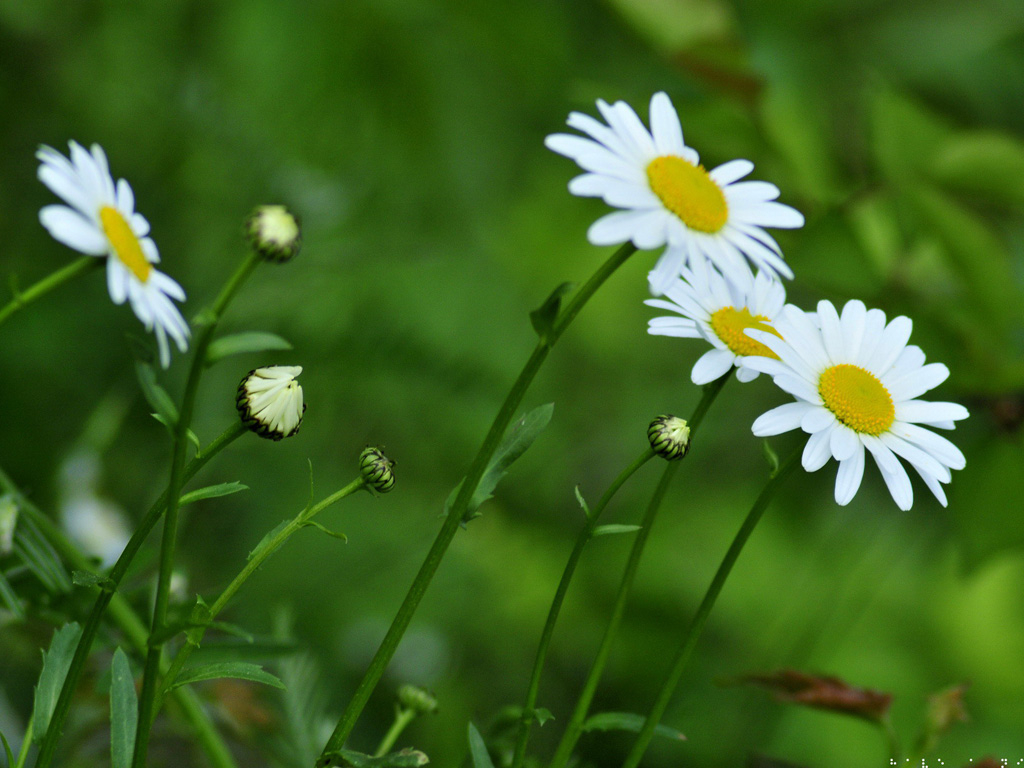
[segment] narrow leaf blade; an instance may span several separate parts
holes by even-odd
[[[471,721],[468,726],[468,735],[471,757],[474,768],[495,768],[491,759],[484,741],[474,724]]]
[[[630,524],[608,524],[597,526],[593,531],[592,536],[595,537],[606,535],[610,535],[635,532],[641,529],[642,526]]]
[[[114,652],[111,670],[110,703],[111,733],[111,750],[112,768],[130,768],[133,753],[138,716],[138,701],[133,677],[127,656],[119,646]]]
[[[267,685],[284,690],[284,685],[279,678],[263,670],[261,666],[246,662],[221,662],[217,663],[199,666],[183,670],[176,680],[166,689],[169,691],[184,685],[207,680],[226,678],[242,679]]]
[[[81,627],[76,623],[69,623],[55,631],[48,651],[43,653],[43,665],[35,692],[35,700],[33,712],[33,728],[35,739],[40,742],[46,732],[78,642],[81,635]]]
[[[225,496],[233,494],[244,490],[248,490],[248,486],[236,481],[213,485],[198,489],[182,495],[180,499],[180,505],[183,506],[200,500]]]
[[[243,332],[224,336],[212,342],[207,351],[205,362],[206,366],[210,366],[229,356],[258,352],[291,350],[292,346],[287,340],[275,334],[266,332]]]
[[[583,726],[583,732],[596,731],[606,731],[619,730],[637,733],[641,731],[645,721],[645,717],[637,713],[617,712],[606,712],[594,715],[587,719]],[[677,730],[660,724],[655,727],[655,734],[678,741],[686,741],[686,736]]]

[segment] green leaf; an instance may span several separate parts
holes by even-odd
[[[130,768],[133,753],[138,716],[138,701],[133,677],[127,656],[119,646],[115,651],[112,659],[110,691],[111,746],[112,768]]]
[[[560,310],[561,301],[564,296],[575,288],[575,284],[570,282],[563,282],[554,290],[540,307],[529,314],[534,329],[541,340],[547,341]]]
[[[309,520],[302,523],[299,527],[313,527],[330,536],[346,543],[348,541],[347,537],[344,533],[332,531],[320,523],[313,520]]]
[[[0,571],[0,599],[14,617],[19,620],[24,620],[26,616],[23,606],[20,599],[2,571]]]
[[[990,202],[1003,205],[1024,206],[1024,186],[1020,183],[1024,175],[1024,142],[1007,134],[977,131],[958,133],[951,137],[932,159],[933,178],[945,186],[961,192],[982,197]]]
[[[513,423],[503,438],[483,475],[463,517],[463,522],[474,518],[479,507],[493,495],[493,491],[504,476],[508,467],[524,453],[549,423],[553,414],[554,404],[548,403],[532,410]],[[454,503],[454,497],[449,497]]]
[[[55,631],[48,651],[43,652],[43,664],[39,679],[35,689],[35,699],[33,711],[33,728],[35,740],[40,742],[46,732],[78,642],[81,635],[81,627],[75,622],[63,626]]]
[[[608,731],[619,730],[638,733],[642,730],[646,717],[635,713],[617,712],[607,712],[594,715],[587,719],[582,727],[583,732],[598,731]],[[655,729],[655,734],[678,741],[686,741],[686,736],[677,730],[659,724]]]
[[[258,352],[291,350],[292,346],[287,340],[275,334],[266,332],[242,332],[221,337],[210,344],[205,359],[205,365],[210,366],[229,356]]]
[[[145,399],[154,410],[160,421],[172,431],[178,420],[178,411],[169,395],[157,381],[156,372],[152,366],[137,360],[135,364],[136,374]]]
[[[626,533],[632,533],[641,529],[641,526],[629,524],[608,524],[597,526],[593,531],[592,536],[595,537],[606,535]]]
[[[26,566],[50,592],[68,592],[71,587],[71,581],[60,558],[35,524],[27,515],[23,515],[14,533],[13,550]]]
[[[198,437],[192,429],[186,429],[186,436],[190,443],[195,447],[197,452],[201,450],[201,445]],[[152,413],[152,417],[160,423],[164,425],[173,436],[174,425],[163,416],[157,413]]]
[[[583,510],[587,519],[589,520],[591,516],[591,511],[582,494],[578,485],[574,489],[575,496],[579,504]]]
[[[115,587],[114,583],[110,578],[101,576],[85,570],[76,570],[72,572],[72,582],[76,585],[90,587],[96,587],[104,591],[113,591]]]
[[[198,648],[205,630],[210,624],[212,620],[212,614],[208,605],[201,596],[197,596],[197,600],[190,613],[189,622],[189,626],[185,631],[187,641],[192,645]]]
[[[182,495],[180,499],[180,506],[184,506],[200,500],[225,496],[233,494],[247,489],[249,487],[239,482],[227,482],[198,489]]]
[[[770,444],[766,439],[761,442],[762,451],[763,455],[769,466],[770,470],[770,476],[774,476],[780,465],[780,461],[777,454]]]
[[[554,720],[554,715],[546,708],[539,707],[534,709],[533,716],[541,727],[548,721]]]
[[[405,749],[380,757],[376,757],[346,749],[336,751],[325,754],[324,757],[331,761],[327,764],[336,765],[340,768],[419,768],[429,763],[429,758],[421,751],[410,749]],[[323,761],[317,761],[317,765],[324,765]]]
[[[0,732],[0,740],[4,748],[8,768],[15,768],[16,762],[14,756],[7,740],[2,732]]]
[[[292,520],[284,520],[263,536],[257,546],[247,555],[247,561],[250,561],[259,556],[262,557],[264,551],[270,544],[272,540],[276,538],[278,534],[291,524]]]
[[[167,689],[169,691],[184,685],[207,680],[224,678],[241,679],[264,684],[281,689],[285,686],[277,677],[265,671],[259,665],[245,662],[222,662],[194,667],[183,670]]]
[[[474,724],[471,721],[468,725],[468,736],[473,768],[495,768],[491,759],[483,739]]]

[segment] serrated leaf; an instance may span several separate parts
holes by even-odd
[[[248,490],[248,486],[236,481],[209,486],[192,491],[182,495],[179,502],[180,506],[184,506],[200,500],[225,496],[233,494],[244,490]]]
[[[285,528],[293,522],[289,520],[284,520],[263,536],[259,543],[256,546],[247,556],[247,562],[258,556],[262,556],[263,551],[267,548],[272,540]]]
[[[138,716],[138,703],[134,680],[126,653],[118,646],[113,655],[111,670],[110,697],[111,749],[112,768],[130,768],[133,754]]]
[[[505,474],[508,467],[524,453],[549,423],[553,414],[554,404],[549,403],[537,407],[524,415],[511,425],[503,438],[482,477],[463,516],[464,521],[472,519],[481,505],[493,496],[493,492]]]
[[[81,635],[81,627],[75,622],[64,625],[55,631],[48,651],[43,652],[43,664],[39,679],[35,689],[35,698],[33,710],[33,728],[35,740],[40,741],[46,732],[78,642]]]
[[[582,494],[578,485],[574,489],[575,496],[587,519],[589,520],[591,516],[591,511]]]
[[[146,400],[160,418],[159,420],[172,431],[178,419],[178,411],[170,396],[157,381],[156,372],[152,366],[137,360],[135,366],[137,378]]]
[[[636,713],[616,712],[607,712],[594,715],[587,719],[582,727],[583,732],[596,731],[608,731],[619,730],[637,733],[641,731],[645,722],[645,717]],[[660,724],[655,727],[655,734],[678,741],[686,741],[685,735],[675,729]]]
[[[553,714],[546,708],[539,707],[534,709],[533,716],[540,726],[543,726],[547,722],[555,719]]]
[[[552,292],[540,307],[530,313],[531,324],[539,337],[543,340],[547,340],[560,311],[561,301],[564,296],[575,288],[575,284],[570,282],[563,282]]]
[[[627,533],[632,533],[640,530],[641,526],[630,524],[607,524],[595,527],[592,533],[593,537],[608,535]]]
[[[267,672],[259,665],[246,662],[221,662],[189,668],[182,671],[178,677],[166,690],[169,691],[185,685],[208,680],[225,678],[246,680],[271,686],[280,689],[284,689],[284,684],[275,676]]]
[[[167,428],[169,433],[173,436],[174,425],[163,416],[158,413],[154,413],[150,415],[156,420]],[[195,448],[198,453],[201,449],[201,444],[199,439],[192,429],[186,429],[186,436],[189,441]]]
[[[300,527],[313,527],[332,537],[347,543],[347,537],[344,533],[332,531],[318,522],[313,520],[309,520],[302,523]]]
[[[76,585],[90,587],[97,587],[104,591],[113,591],[116,587],[113,581],[108,577],[101,576],[85,570],[76,570],[72,572],[72,582]]]
[[[266,332],[242,332],[221,337],[210,344],[205,359],[205,365],[210,366],[229,356],[258,352],[291,350],[292,346],[287,340],[275,334]]]
[[[495,768],[491,759],[484,741],[474,724],[471,721],[468,725],[468,737],[471,757],[474,768]]]

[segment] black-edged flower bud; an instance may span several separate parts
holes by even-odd
[[[412,710],[421,714],[432,713],[436,711],[438,707],[438,703],[435,697],[429,692],[422,688],[407,684],[400,687],[397,694],[400,705],[407,710]]]
[[[689,450],[690,438],[690,429],[685,420],[671,415],[662,415],[653,420],[648,429],[648,436],[651,447],[658,456],[670,461],[683,458]]]
[[[301,244],[301,230],[299,218],[282,205],[265,205],[256,208],[246,221],[245,230],[252,247],[266,260],[282,264],[292,259],[299,251]]]
[[[294,435],[298,432],[305,409],[302,389],[296,379],[303,369],[299,366],[269,366],[252,370],[239,384],[236,397],[236,405],[243,423],[251,430],[262,437],[277,440]]]
[[[393,470],[394,462],[386,457],[379,448],[368,446],[361,453],[359,459],[359,468],[362,477],[369,487],[381,493],[385,493],[391,490],[395,483]]]

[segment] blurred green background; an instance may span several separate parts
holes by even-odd
[[[644,118],[651,93],[665,89],[679,110],[686,138],[709,167],[743,156],[808,218],[805,229],[778,235],[796,275],[788,299],[802,306],[854,298],[915,320],[913,341],[953,373],[933,397],[966,403],[973,415],[952,437],[968,457],[943,510],[919,483],[912,512],[898,512],[873,464],[849,507],[833,504],[835,465],[791,480],[743,553],[665,720],[690,740],[654,743],[645,766],[737,766],[756,754],[829,768],[887,765],[882,741],[863,723],[774,703],[763,691],[721,684],[743,673],[795,666],[894,693],[894,723],[909,746],[930,692],[967,680],[970,721],[956,726],[935,754],[948,766],[987,756],[1024,759],[1024,447],[1024,7],[1019,0],[882,1],[550,0],[543,2],[344,0],[125,3],[0,0],[0,231],[3,272],[25,287],[74,258],[38,225],[38,208],[55,200],[35,178],[37,144],[102,143],[116,175],[129,179],[170,274],[188,291],[187,317],[209,302],[244,252],[240,223],[255,204],[285,201],[304,217],[304,250],[291,265],[260,267],[231,309],[223,330],[269,330],[290,339],[294,351],[223,361],[204,378],[195,428],[205,443],[234,419],[234,387],[252,366],[299,363],[309,409],[300,435],[276,445],[247,435],[202,475],[206,483],[241,480],[251,491],[193,506],[181,536],[182,595],[216,595],[266,530],[305,504],[310,460],[318,499],[350,481],[362,446],[381,443],[397,462],[398,484],[388,497],[358,496],[329,511],[321,521],[349,535],[347,545],[310,531],[300,535],[253,579],[224,617],[266,637],[287,625],[306,657],[267,662],[274,671],[316,679],[328,712],[341,712],[440,525],[439,514],[535,340],[527,316],[561,280],[583,281],[605,257],[584,235],[605,206],[565,192],[576,166],[542,147],[574,108],[593,114],[595,98],[626,99]],[[350,745],[372,750],[390,722],[394,689],[408,681],[434,689],[442,708],[402,736],[444,766],[464,760],[466,721],[486,729],[503,706],[521,702],[545,613],[582,518],[572,488],[592,500],[643,447],[647,422],[658,413],[688,414],[700,396],[688,373],[704,344],[646,335],[645,278],[654,254],[634,257],[594,299],[555,350],[523,406],[555,402],[554,421],[452,547]],[[137,390],[126,335],[142,334],[129,309],[111,305],[102,276],[93,272],[12,318],[0,331],[0,465],[47,511],[65,503],[69,455],[99,460],[93,493],[137,518],[165,486],[170,444]],[[726,388],[672,489],[653,536],[595,710],[647,711],[688,619],[766,472],[750,421],[785,398],[764,379]],[[591,543],[563,612],[539,699],[557,718],[533,734],[536,754],[549,756],[599,642],[630,541],[623,535]],[[60,610],[84,611],[85,596],[59,598],[23,623],[2,615],[0,721],[12,736],[29,710],[40,654]],[[244,765],[303,765],[300,750],[275,763],[269,756],[287,717],[276,691],[205,687]],[[86,690],[65,742],[64,766],[104,763],[102,700]],[[608,522],[635,523],[661,469],[651,464],[626,486],[608,513]],[[618,766],[632,738],[601,733],[580,742],[584,764]],[[202,765],[173,728],[160,731],[153,764]],[[145,606],[154,552],[135,573],[128,593]],[[177,398],[186,365],[178,355],[163,382]],[[790,434],[773,442],[782,453],[802,442]]]

